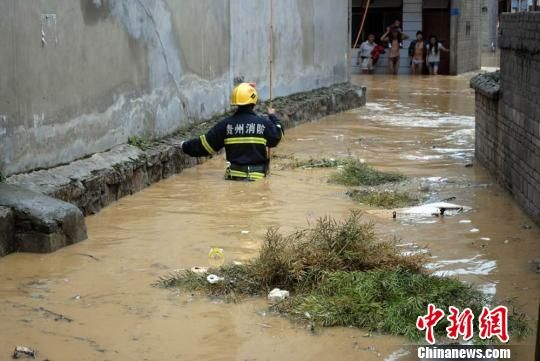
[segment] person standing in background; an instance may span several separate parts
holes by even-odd
[[[389,52],[388,59],[389,73],[394,75],[398,74],[400,58],[400,50],[403,46],[403,40],[408,39],[408,36],[402,32],[400,27],[395,24],[400,24],[399,20],[396,20],[392,26],[387,27],[387,31],[385,33],[381,38],[381,41],[388,42]]]
[[[427,50],[426,62],[431,75],[438,75],[438,70],[440,62],[440,55],[441,51],[448,52],[450,51],[442,45],[438,40],[438,38],[434,35],[430,35]]]
[[[423,71],[423,67],[425,56],[425,52],[426,44],[425,44],[422,31],[418,31],[416,34],[416,40],[412,41],[409,47],[409,56],[411,60],[411,66],[412,74],[421,75]]]
[[[368,39],[361,44],[358,54],[357,65],[360,65],[363,73],[368,74],[373,72],[373,63],[372,54],[373,50],[377,45],[374,40],[375,40],[375,35],[369,33]]]

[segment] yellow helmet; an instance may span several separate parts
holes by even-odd
[[[249,83],[241,83],[234,88],[231,95],[231,105],[238,106],[252,104],[256,104],[258,100],[258,95],[255,86]]]

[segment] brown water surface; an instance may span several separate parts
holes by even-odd
[[[474,154],[474,95],[468,87],[468,77],[375,77],[354,79],[369,87],[369,101],[366,107],[312,122],[287,131],[286,139],[276,152],[304,158],[356,156],[381,169],[402,172],[411,177],[445,177],[449,183],[431,183],[429,197],[433,200],[456,197],[454,202],[472,207],[472,211],[453,217],[438,218],[392,219],[390,211],[376,211],[353,202],[344,195],[347,188],[326,183],[333,170],[274,170],[270,178],[256,183],[223,182],[224,160],[219,157],[126,198],[87,219],[89,240],[48,255],[14,254],[0,260],[0,359],[8,359],[15,345],[27,345],[40,350],[41,359],[66,360],[396,360],[408,342],[403,338],[374,335],[367,338],[364,330],[340,328],[321,330],[314,335],[286,319],[265,315],[266,303],[263,299],[248,300],[239,304],[227,304],[151,287],[159,276],[176,269],[208,264],[208,251],[213,245],[224,249],[226,261],[244,260],[254,256],[267,227],[278,226],[286,231],[301,227],[321,216],[328,215],[341,219],[352,209],[359,208],[369,211],[366,217],[374,219],[381,237],[401,237],[405,250],[425,250],[431,254],[430,267],[439,274],[455,275],[500,298],[512,297],[536,324],[540,286],[539,278],[530,262],[540,256],[539,228],[526,229],[521,225],[532,223],[508,195],[480,165],[466,169]],[[515,360],[533,360],[534,335],[526,340]],[[64,315],[73,321],[59,320],[47,310]],[[411,354],[399,360],[414,359]]]

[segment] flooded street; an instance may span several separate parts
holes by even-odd
[[[392,211],[377,210],[355,203],[344,194],[349,188],[327,183],[328,176],[336,170],[275,169],[270,178],[256,183],[222,181],[225,163],[221,156],[117,202],[96,215],[87,218],[89,240],[48,255],[14,254],[0,259],[0,360],[8,359],[15,345],[28,345],[40,351],[40,359],[61,360],[337,360],[397,360],[408,341],[403,338],[374,335],[367,338],[364,330],[336,328],[320,330],[314,336],[300,325],[264,313],[267,307],[265,299],[253,299],[237,304],[228,304],[152,287],[158,277],[176,269],[208,265],[208,252],[211,247],[223,247],[226,262],[241,261],[255,256],[267,228],[275,225],[286,231],[304,227],[321,216],[328,215],[341,219],[352,209],[363,209],[376,224],[380,238],[400,238],[404,248],[425,250],[430,256],[429,267],[439,274],[454,275],[501,299],[509,297],[532,319],[531,326],[536,325],[540,287],[539,277],[531,262],[540,256],[540,232],[518,207],[511,198],[479,164],[467,168],[474,155],[474,92],[468,88],[468,77],[376,77],[356,78],[354,82],[369,86],[367,107],[329,117],[288,130],[285,141],[274,152],[304,158],[338,158],[353,155],[382,170],[401,172],[412,178],[443,177],[447,181],[425,180],[430,201],[456,197],[452,202],[471,207],[471,211],[452,217],[392,218]],[[533,360],[535,339],[534,335],[523,341],[515,360]],[[398,360],[415,359],[410,354]]]

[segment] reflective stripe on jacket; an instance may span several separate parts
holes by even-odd
[[[196,157],[208,156],[217,153],[224,147],[226,151],[226,158],[231,164],[239,166],[266,166],[268,163],[268,153],[267,148],[276,147],[282,138],[283,132],[281,123],[275,115],[264,117],[257,115],[254,111],[240,109],[234,115],[223,120],[210,129],[207,133],[197,138],[184,142],[182,148],[185,153],[191,156]]]

